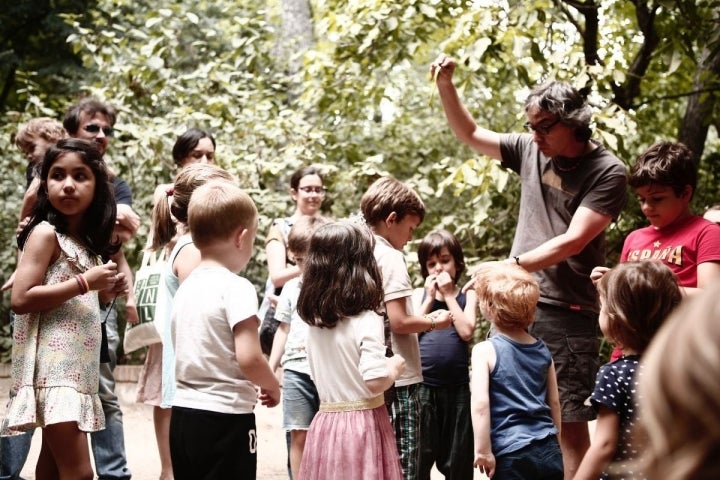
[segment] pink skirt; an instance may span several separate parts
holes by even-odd
[[[402,480],[403,476],[394,435],[386,407],[383,405],[373,409],[336,412],[318,412],[313,419],[308,432],[299,474],[299,480],[334,480],[338,479],[351,480],[381,479],[388,480]]]
[[[162,390],[162,343],[158,342],[150,345],[147,352],[145,362],[143,368],[139,377],[137,387],[136,402],[156,406],[161,406]]]

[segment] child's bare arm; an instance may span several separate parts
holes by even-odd
[[[11,305],[14,312],[18,314],[47,311],[58,307],[68,300],[82,293],[80,285],[75,277],[59,283],[50,285],[43,284],[46,272],[50,264],[58,258],[59,250],[54,229],[46,225],[38,225],[29,236],[24,247],[24,252],[18,266],[11,296]],[[103,290],[114,286],[117,278],[117,269],[113,261],[93,268],[82,274],[90,290]]]
[[[388,376],[364,381],[366,385],[373,395],[377,395],[381,394],[393,385],[395,381],[405,370],[405,359],[401,356],[397,354],[386,359],[388,371]]]
[[[492,444],[490,434],[491,425],[490,414],[489,385],[489,374],[495,361],[495,352],[491,343],[486,341],[474,346],[472,353],[471,401],[471,417],[474,435],[474,448],[475,453],[474,466],[490,477],[494,476],[495,466],[495,460],[492,450]]]
[[[260,345],[258,330],[259,320],[254,316],[236,324],[233,329],[236,357],[239,366],[246,378],[261,388],[262,394],[268,397],[267,401],[262,402],[268,406],[274,406],[278,404],[280,399],[280,388],[279,383],[263,354]]]
[[[551,415],[559,436],[561,432],[561,410],[556,373],[553,360],[551,363],[548,373],[547,386],[547,401],[551,411]]]
[[[392,331],[396,333],[403,334],[418,333],[427,331],[433,329],[441,329],[449,327],[452,319],[449,312],[445,310],[441,310],[425,315],[427,316],[408,315],[406,308],[406,296],[388,301],[385,304]]]
[[[591,479],[595,480],[599,477],[603,470],[611,461],[616,451],[619,432],[620,419],[618,414],[607,407],[601,406],[599,411],[594,434],[590,447],[585,454],[576,474],[573,480]]]
[[[475,329],[477,304],[477,295],[473,289],[466,292],[466,305],[464,309],[457,303],[455,283],[447,272],[443,272],[437,276],[437,282],[438,288],[444,299],[452,316],[452,321],[459,336],[466,342],[471,339]]]
[[[282,321],[278,326],[274,337],[270,356],[268,362],[272,371],[275,372],[278,368],[280,364],[280,361],[284,353],[286,343],[291,324]]]

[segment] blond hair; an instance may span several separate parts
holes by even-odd
[[[481,312],[489,320],[498,327],[502,329],[526,329],[534,320],[535,314],[540,292],[538,283],[533,276],[520,266],[503,262],[488,262],[480,265],[474,274],[475,280],[475,287]]]
[[[15,138],[15,145],[26,154],[33,150],[37,138],[42,138],[47,141],[54,144],[60,140],[67,137],[67,133],[60,122],[48,117],[39,117],[30,120],[19,128]]]
[[[165,246],[173,239],[177,232],[175,221],[186,224],[188,220],[188,208],[191,197],[195,189],[212,180],[222,180],[230,182],[236,182],[235,177],[218,166],[211,164],[191,164],[179,172],[172,187],[166,193],[166,198],[154,199],[156,200],[152,215],[153,230],[150,250],[155,251]]]
[[[210,181],[199,187],[192,194],[188,208],[188,224],[193,242],[198,249],[209,246],[220,240],[227,240],[238,228],[253,229],[257,221],[258,212],[254,202],[245,192],[236,185],[226,181]]]
[[[720,478],[720,358],[720,281],[686,301],[670,316],[651,343],[642,360],[643,369],[639,379],[639,436],[645,443],[642,465],[646,478],[661,478],[665,480]]]

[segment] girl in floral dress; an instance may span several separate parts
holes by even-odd
[[[41,182],[31,220],[18,236],[18,246],[23,250],[12,291],[11,305],[15,315],[12,356],[12,384],[7,412],[0,434],[11,435],[40,426],[43,430],[41,450],[36,468],[36,478],[93,479],[93,474],[89,457],[86,432],[104,429],[104,417],[98,392],[101,333],[99,302],[108,302],[127,291],[126,280],[113,261],[102,264],[100,255],[117,251],[120,242],[113,243],[111,238],[115,217],[115,204],[105,165],[98,150],[92,143],[77,139],[66,139],[49,148],[42,163]]]

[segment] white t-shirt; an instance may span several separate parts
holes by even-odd
[[[404,255],[401,251],[397,250],[383,237],[375,235],[376,243],[374,253],[377,262],[382,274],[383,280],[384,302],[401,298],[405,299],[407,315],[413,315],[412,298],[413,290],[406,264]],[[403,334],[392,332],[391,339],[393,352],[402,356],[406,362],[405,372],[396,380],[395,385],[399,387],[419,383],[423,381],[418,338],[417,333]]]
[[[257,394],[254,385],[244,377],[236,358],[233,327],[241,321],[257,322],[256,314],[258,307],[256,291],[249,281],[221,267],[201,267],[195,269],[180,286],[174,298],[171,316],[171,332],[175,353],[176,392],[173,401],[173,406],[177,406],[215,412],[237,414],[252,413],[257,400]]]
[[[284,354],[281,359],[281,365],[284,369],[291,370],[309,375],[311,374],[310,368],[307,361],[307,355],[306,342],[309,325],[304,322],[297,312],[297,302],[299,295],[301,283],[301,278],[297,277],[290,280],[284,285],[276,306],[275,317],[278,321],[289,324],[290,327],[285,346]]]
[[[365,385],[365,381],[387,376],[388,372],[385,351],[382,317],[371,311],[366,311],[356,316],[340,320],[334,328],[309,327],[307,337],[308,361],[321,402],[347,402],[365,400],[375,397]]]

